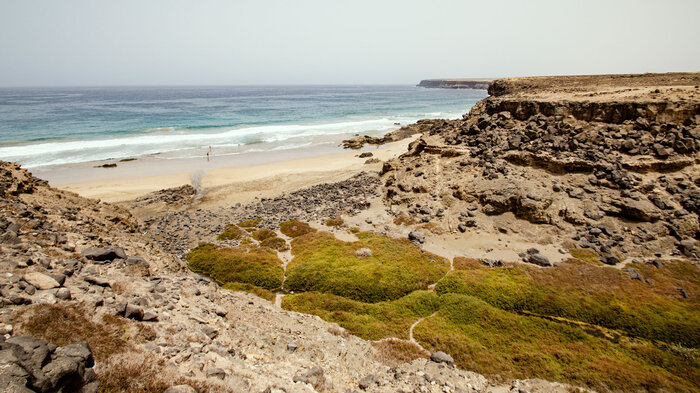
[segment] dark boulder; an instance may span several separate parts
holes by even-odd
[[[105,261],[112,260],[116,258],[126,259],[127,255],[122,248],[114,246],[109,246],[107,247],[94,247],[83,250],[81,253],[85,258],[95,261]]]
[[[95,372],[92,368],[95,364],[89,345],[85,342],[59,347],[36,338],[30,337],[12,337],[0,344],[0,389],[4,392],[68,392],[91,393],[97,392],[99,385]]]

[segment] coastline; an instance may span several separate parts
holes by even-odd
[[[270,197],[318,183],[343,180],[363,171],[381,169],[381,162],[365,164],[366,158],[358,158],[362,152],[372,152],[374,158],[384,161],[398,156],[406,151],[409,143],[416,139],[418,134],[409,138],[377,147],[370,147],[360,150],[349,151],[336,146],[324,146],[307,149],[294,149],[276,152],[261,152],[224,156],[213,156],[208,163],[205,158],[172,159],[168,160],[149,158],[120,163],[116,168],[94,167],[95,163],[67,165],[43,170],[33,170],[35,176],[48,180],[51,185],[64,190],[74,192],[84,197],[93,198],[112,203],[129,201],[154,191],[198,182],[204,193],[200,206],[215,207],[230,204],[251,202],[256,197]]]

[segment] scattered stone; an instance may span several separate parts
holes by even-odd
[[[409,240],[410,240],[415,243],[423,244],[425,241],[425,236],[422,232],[418,231],[411,231],[408,236]]]
[[[155,313],[151,311],[145,311],[143,315],[142,321],[147,322],[157,322],[158,320],[158,315]]]
[[[287,350],[290,352],[295,352],[299,348],[297,344],[293,342],[291,342],[287,344]]]
[[[629,267],[624,269],[624,272],[628,273],[631,279],[636,280],[642,281],[642,277],[638,272],[636,269]]]
[[[100,248],[94,247],[85,249],[81,251],[81,255],[86,258],[95,261],[105,261],[112,260],[116,258],[127,259],[127,255],[122,248],[114,246],[110,246],[108,247]]]
[[[55,296],[59,299],[64,300],[70,300],[72,297],[70,290],[68,288],[62,287],[64,288],[59,288],[56,292]]]
[[[44,290],[55,288],[61,285],[53,278],[45,274],[37,272],[35,272],[24,274],[23,278],[26,282],[39,289]]]
[[[359,258],[363,258],[370,257],[373,255],[371,249],[367,248],[361,248],[355,251],[355,256]]]
[[[88,276],[84,278],[84,280],[89,283],[95,285],[103,287],[109,287],[112,285],[105,279],[100,277]]]
[[[127,303],[126,307],[125,308],[124,315],[126,318],[133,319],[140,321],[143,319],[144,315],[144,310],[140,307],[132,303]]]
[[[553,265],[547,257],[542,254],[538,252],[534,253],[528,253],[527,258],[527,262],[541,266],[545,267],[549,267],[553,266]]]
[[[218,336],[218,330],[210,326],[206,325],[202,327],[201,330],[205,335],[211,339],[213,339]]]
[[[454,366],[454,361],[452,357],[449,355],[441,351],[436,351],[438,352],[435,352],[430,355],[430,359],[434,362],[439,363],[444,363],[450,366]]]
[[[359,381],[358,385],[360,389],[365,390],[366,390],[372,386],[377,384],[377,379],[376,375],[372,374],[368,374],[370,375],[367,375]]]
[[[297,383],[298,382],[309,384],[318,392],[324,392],[327,390],[332,390],[332,386],[328,383],[324,375],[324,372],[322,368],[318,366],[314,366],[313,368],[304,373],[299,373],[293,377],[293,382]]]
[[[226,373],[223,369],[219,368],[211,368],[206,371],[206,375],[208,379],[212,377],[217,378],[222,380],[226,377]]]
[[[4,392],[38,392],[42,393],[67,392],[96,393],[99,386],[95,372],[92,368],[95,364],[89,345],[85,342],[59,347],[33,337],[20,336],[10,338],[0,343],[0,390]]]

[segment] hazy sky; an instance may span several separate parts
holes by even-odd
[[[610,0],[446,1],[380,0],[322,1],[151,0],[0,0],[0,86],[250,84],[412,84],[426,78],[453,77],[491,77],[532,75],[700,71],[700,0]]]

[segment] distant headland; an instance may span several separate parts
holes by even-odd
[[[467,89],[478,89],[487,90],[489,86],[494,79],[485,79],[429,79],[423,80],[417,85],[418,87],[433,88]]]

